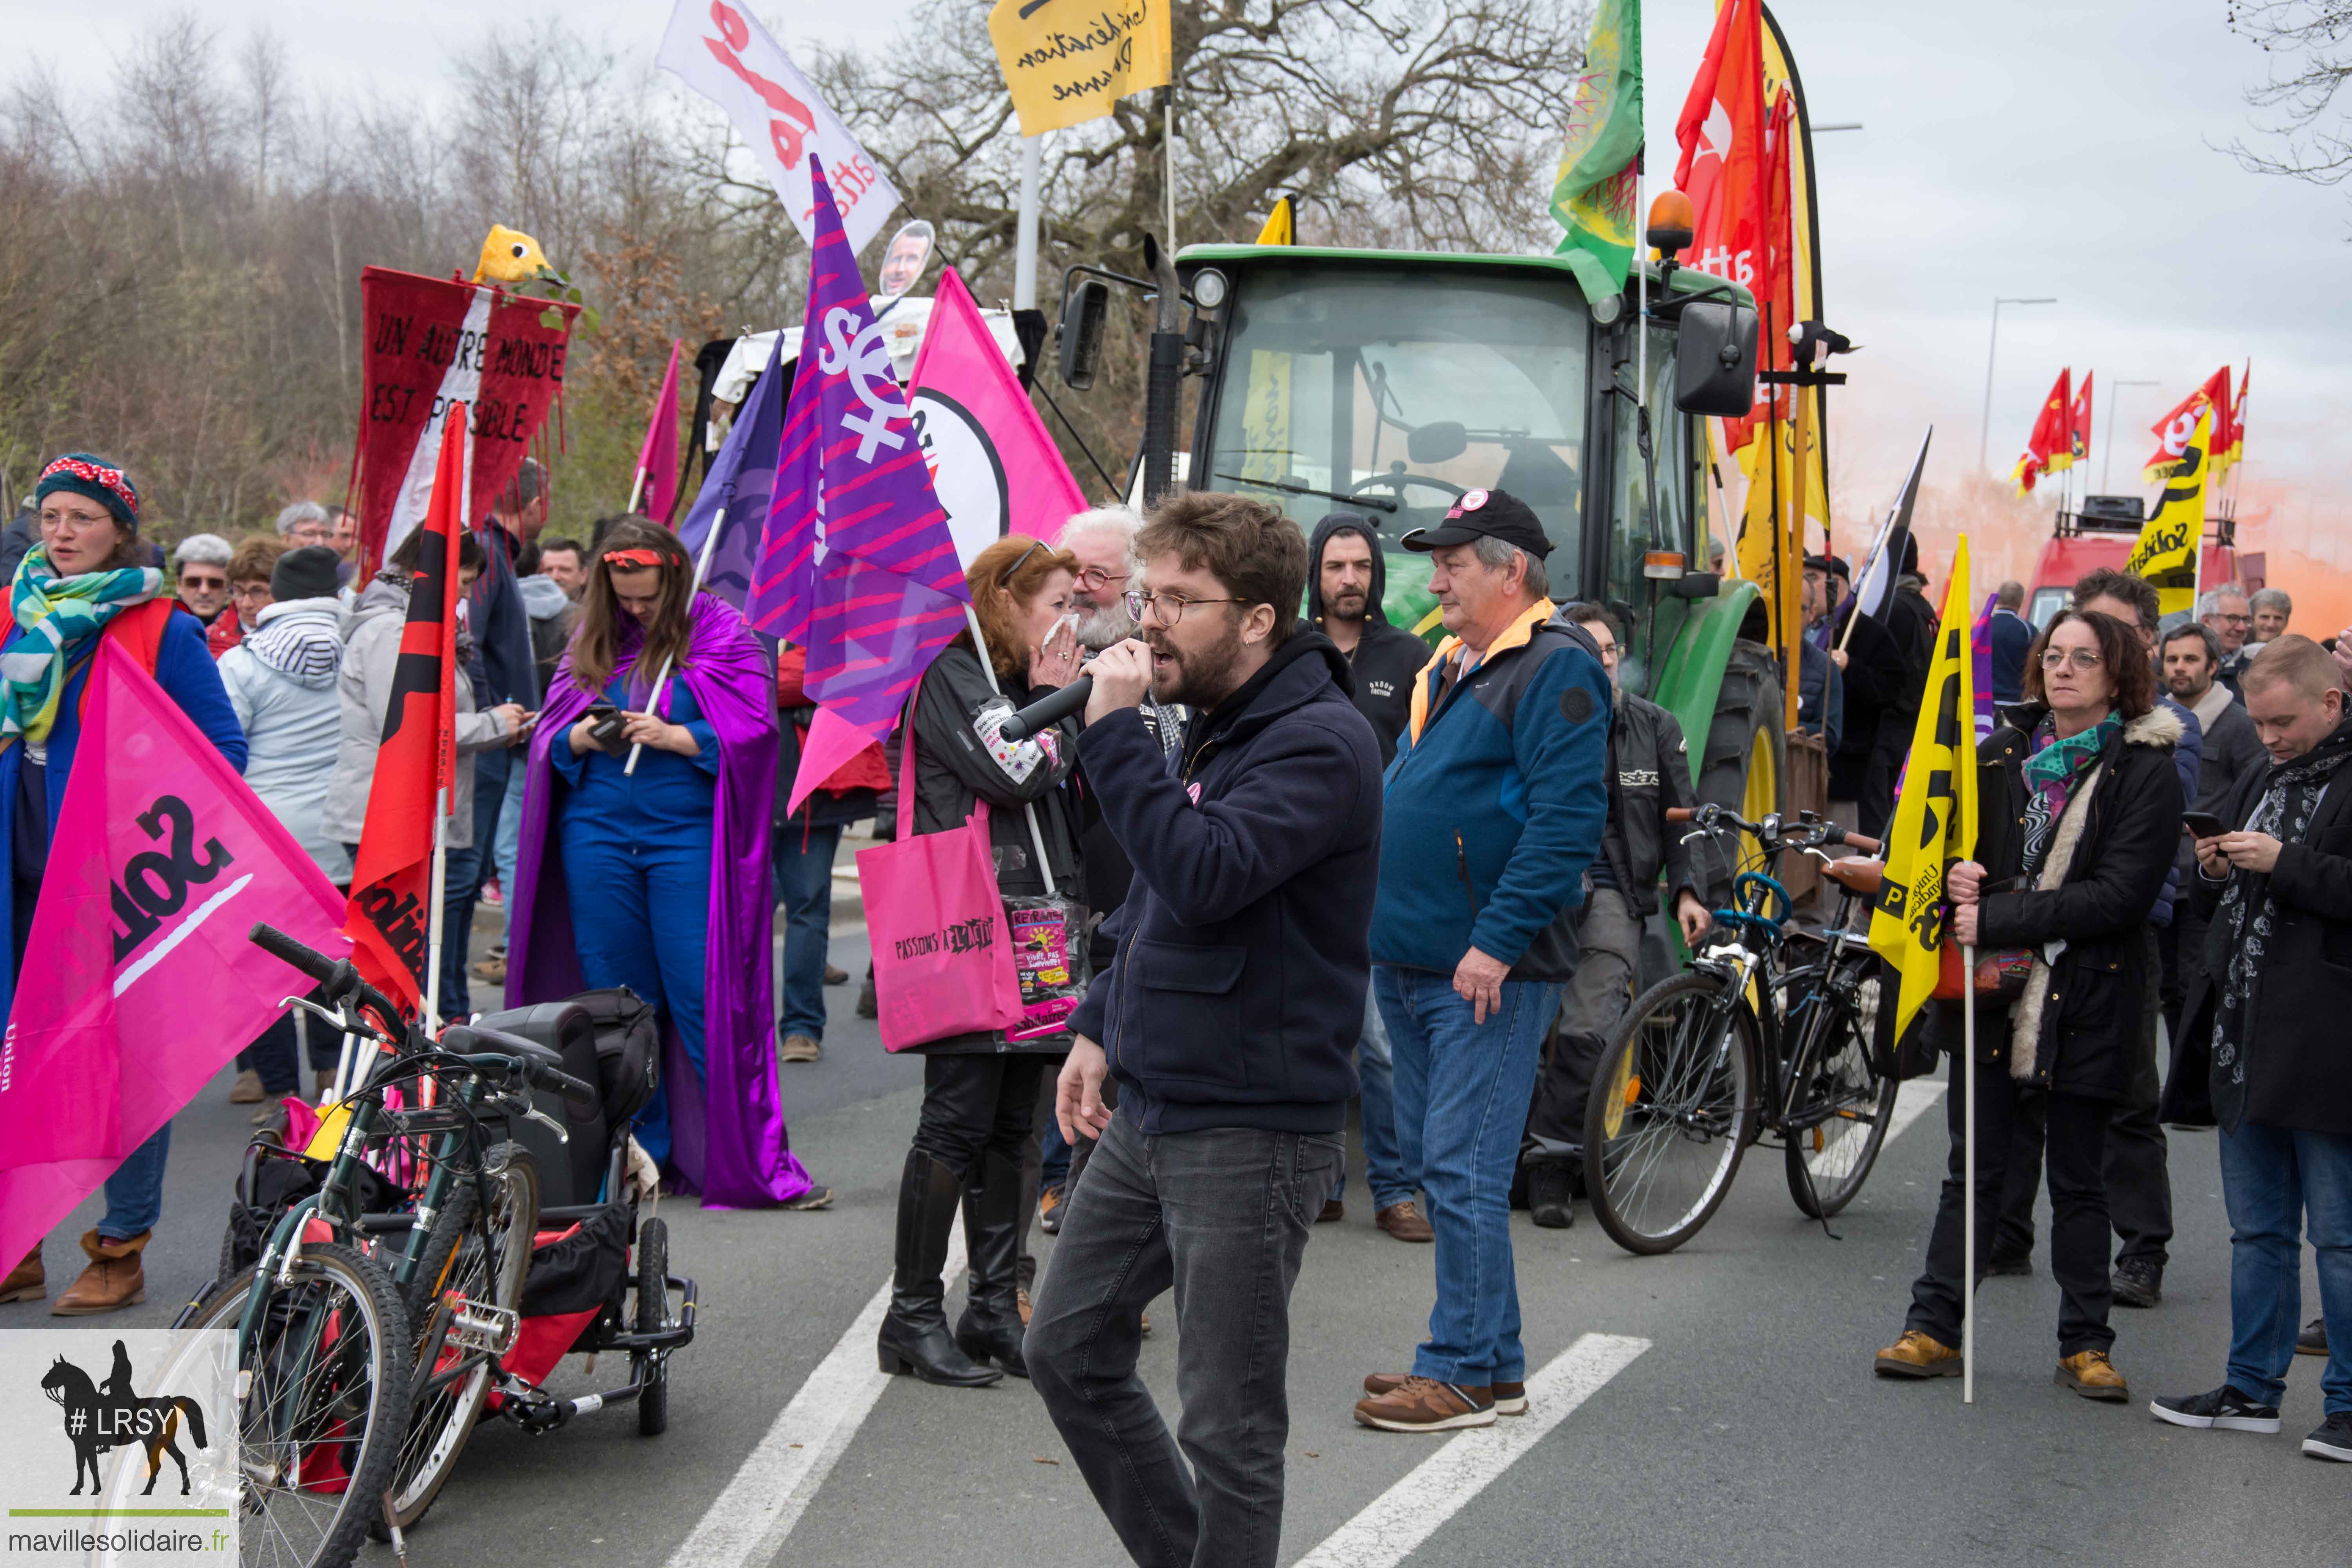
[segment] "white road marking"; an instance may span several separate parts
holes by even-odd
[[[738,1568],[772,1561],[892,1378],[877,1370],[876,1339],[889,1301],[890,1285],[886,1281],[792,1399],[691,1532],[667,1561],[667,1568]],[[951,1283],[965,1268],[965,1249],[959,1215],[943,1273]]]
[[[1395,1568],[1489,1483],[1499,1477],[1588,1398],[1651,1346],[1647,1339],[1588,1332],[1528,1381],[1529,1411],[1523,1416],[1500,1418],[1492,1426],[1466,1430],[1454,1436],[1298,1562],[1295,1568]]]
[[[1925,1111],[1937,1103],[1948,1090],[1948,1084],[1942,1080],[1924,1079],[1908,1079],[1898,1086],[1898,1093],[1886,1136],[1887,1142],[1898,1136]]]

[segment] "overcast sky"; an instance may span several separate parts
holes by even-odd
[[[2336,439],[2348,408],[2342,369],[2352,358],[2352,301],[2339,284],[2352,228],[2346,193],[2245,172],[2224,149],[2256,128],[2242,89],[2262,79],[2264,57],[2225,27],[2222,0],[2137,0],[2131,5],[2000,0],[1932,6],[1873,0],[1782,0],[1777,10],[1819,122],[1862,121],[1864,130],[1821,137],[1818,153],[1827,315],[1866,350],[1846,363],[1854,382],[1832,406],[1840,487],[1859,500],[1892,485],[1926,421],[1939,430],[1933,478],[1951,478],[1975,463],[1992,297],[2056,295],[2059,304],[2003,311],[1988,467],[2005,474],[2059,365],[2096,370],[2101,391],[2090,468],[2096,483],[2112,383],[2153,378],[2159,386],[2121,389],[2113,489],[2133,488],[2150,422],[2221,363],[2255,360],[2249,470],[2324,490],[2336,484]],[[443,0],[317,0],[298,8],[252,0],[208,0],[202,13],[233,37],[260,21],[279,34],[305,81],[428,101],[443,90],[449,52],[484,36],[492,16],[546,14]],[[0,31],[16,54],[51,60],[71,82],[100,89],[111,54],[170,7],[126,0],[73,0],[73,4],[0,4]],[[1711,0],[1648,0],[1644,7],[1653,188],[1672,177],[1673,124],[1714,14]],[[907,0],[792,7],[758,4],[788,47],[813,38],[882,40],[908,10]],[[562,15],[624,56],[650,58],[669,11],[659,0],[566,0]]]

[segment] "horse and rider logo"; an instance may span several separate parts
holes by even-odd
[[[81,1494],[85,1469],[92,1495],[101,1489],[97,1457],[110,1448],[137,1445],[145,1448],[148,1474],[142,1496],[152,1493],[165,1453],[178,1465],[183,1497],[191,1491],[186,1460],[175,1440],[183,1420],[197,1448],[207,1447],[204,1412],[198,1401],[185,1395],[142,1399],[133,1392],[131,1364],[123,1341],[116,1340],[110,1373],[102,1384],[59,1354],[39,1384],[44,1394],[62,1410],[64,1431],[76,1451],[75,1484],[69,1496]]]

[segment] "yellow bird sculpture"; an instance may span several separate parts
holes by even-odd
[[[529,235],[495,224],[485,240],[472,281],[513,284],[532,280],[547,260],[538,242]]]

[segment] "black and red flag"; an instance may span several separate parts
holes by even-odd
[[[404,626],[343,927],[354,943],[352,961],[366,980],[415,1016],[421,1011],[426,988],[431,913],[441,891],[434,878],[435,814],[453,773],[455,648],[466,437],[466,408],[457,404],[445,422],[430,501],[420,525],[424,534]]]

